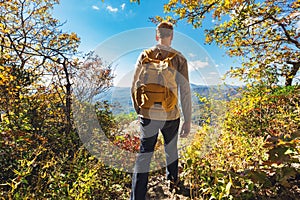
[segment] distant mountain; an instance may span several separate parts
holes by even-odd
[[[134,111],[131,99],[131,96],[130,87],[111,87],[110,89],[99,96],[100,97],[95,98],[99,101],[107,101],[114,106],[114,109],[112,110],[114,114],[125,113],[129,113]]]
[[[99,101],[107,101],[112,104],[114,105],[115,109],[113,109],[113,113],[115,114],[122,113],[129,113],[134,111],[132,104],[131,97],[130,87],[111,87],[110,89],[96,98]],[[198,94],[203,97],[208,97],[210,96],[219,99],[229,100],[229,98],[238,94],[238,89],[241,87],[235,86],[229,86],[224,85],[222,86],[208,86],[191,84],[191,88],[193,95],[192,94],[192,99],[194,103],[199,103],[198,99],[199,98],[195,95]]]

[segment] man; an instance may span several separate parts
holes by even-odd
[[[156,37],[157,45],[142,52],[137,61],[131,90],[133,103],[135,109],[139,116],[141,129],[140,143],[140,153],[138,154],[132,179],[132,185],[131,200],[142,200],[146,198],[148,179],[148,175],[151,158],[153,154],[159,131],[163,134],[167,168],[166,166],[167,179],[175,186],[179,181],[178,174],[178,152],[177,145],[179,124],[180,122],[180,113],[178,103],[176,98],[180,93],[181,106],[184,120],[180,134],[183,137],[187,136],[190,131],[191,119],[191,97],[188,73],[187,61],[182,54],[171,47],[171,43],[173,38],[173,25],[168,22],[162,22],[157,26],[156,33]],[[140,97],[141,93],[145,92],[147,87],[140,89],[141,85],[141,76],[142,78],[146,66],[145,61],[156,61],[158,60],[169,64],[175,70],[170,72],[170,76],[162,78],[165,81],[169,81],[165,79],[171,79],[173,73],[176,86],[173,88],[168,90],[168,94],[174,93],[175,104],[168,107],[166,107],[164,102],[160,102],[159,98],[154,99],[148,107],[144,106],[148,103],[142,101],[146,99],[150,101],[151,95]]]

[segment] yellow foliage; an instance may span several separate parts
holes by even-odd
[[[73,40],[78,41],[81,39],[78,38],[76,33],[72,32],[70,35],[70,39]]]
[[[45,29],[43,30],[42,30],[41,34],[44,36],[48,36],[50,33],[50,31]]]

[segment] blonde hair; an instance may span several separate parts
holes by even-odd
[[[162,39],[170,36],[173,34],[173,24],[171,22],[165,21],[163,21],[157,25],[157,30],[156,28],[157,36]]]

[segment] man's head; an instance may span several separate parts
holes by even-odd
[[[157,40],[162,39],[171,38],[172,40],[173,36],[173,24],[169,22],[165,21],[162,22],[157,25],[156,32],[156,38]]]

